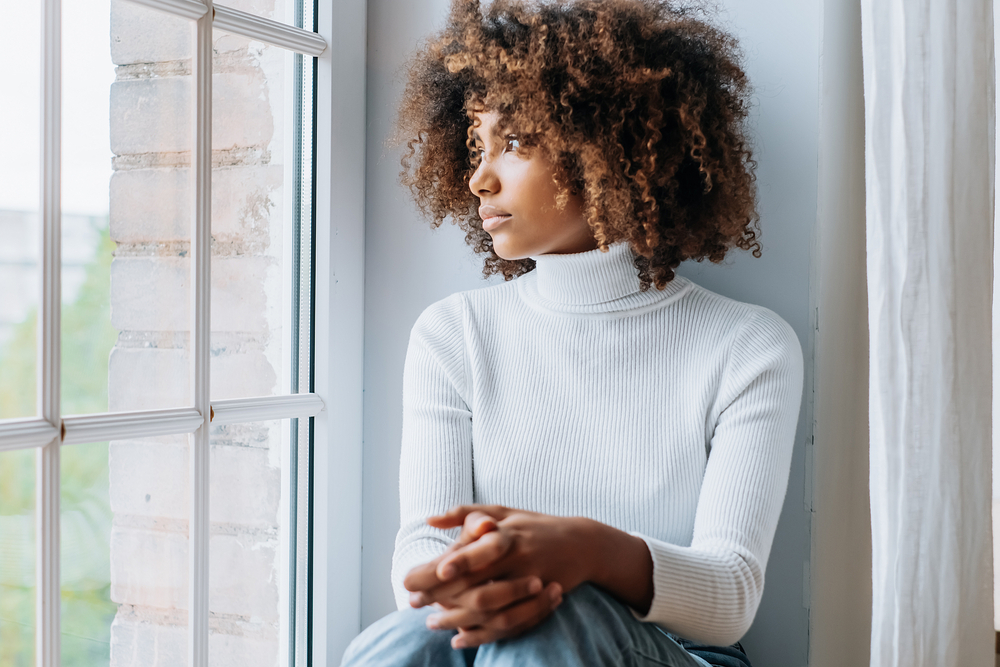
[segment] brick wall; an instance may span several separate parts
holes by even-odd
[[[115,411],[189,405],[191,177],[191,24],[120,0],[112,2],[111,43],[117,78],[111,89],[111,142],[114,171],[110,186],[110,232],[117,246],[111,269],[112,324],[120,334],[109,363],[109,405]],[[286,248],[284,112],[287,54],[243,38],[216,32],[214,69],[212,287],[212,397],[217,398],[283,393],[282,295],[288,284],[282,254]],[[285,648],[282,627],[286,599],[287,507],[281,477],[284,424],[273,422],[215,427],[212,435],[211,470],[210,663],[248,667],[278,664]],[[188,555],[188,435],[110,443],[110,496],[114,519],[111,542],[111,598],[119,607],[112,629],[112,666],[175,667],[186,663]],[[282,0],[249,0],[226,5],[284,20]]]

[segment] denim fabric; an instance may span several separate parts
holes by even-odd
[[[345,653],[342,667],[627,667],[709,667],[713,664],[730,667],[728,662],[713,663],[681,647],[678,640],[654,625],[636,620],[627,607],[593,586],[584,585],[567,594],[559,608],[545,621],[520,637],[489,644],[476,649],[453,650],[450,645],[453,631],[433,631],[426,628],[425,619],[434,609],[406,610],[394,612],[370,626],[353,641]],[[747,663],[733,663],[739,667],[750,667]],[[729,658],[728,653],[718,653],[722,658]],[[723,652],[736,649],[714,649]]]
[[[713,667],[752,667],[740,642],[728,647],[706,646],[671,634],[673,639],[690,653],[702,658]]]

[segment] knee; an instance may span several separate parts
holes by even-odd
[[[590,585],[582,585],[565,596],[563,602],[548,619],[518,638],[496,642],[482,647],[475,663],[499,667],[544,664],[603,665],[619,663],[623,653],[631,644],[627,608],[609,595]]]
[[[342,667],[351,667],[355,665],[364,665],[368,667],[389,666],[418,666],[434,664],[435,654],[442,651],[451,651],[450,643],[451,633],[428,630],[425,624],[427,615],[434,610],[428,608],[400,610],[384,617],[367,628],[352,641],[344,654]]]

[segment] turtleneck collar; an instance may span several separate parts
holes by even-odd
[[[529,303],[545,310],[565,314],[624,315],[642,312],[665,304],[665,300],[680,296],[688,290],[690,282],[678,276],[661,291],[653,287],[644,292],[640,291],[638,272],[633,263],[633,254],[628,243],[618,243],[610,246],[607,252],[596,250],[574,254],[537,256],[535,270],[518,280],[523,295]]]

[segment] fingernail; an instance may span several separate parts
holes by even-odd
[[[454,565],[450,564],[446,564],[441,570],[441,576],[445,579],[449,579],[453,577],[456,573],[456,569]]]
[[[424,599],[422,594],[418,592],[414,592],[410,594],[409,599],[411,607],[421,607],[425,605]]]
[[[451,644],[454,649],[462,649],[467,647],[465,640],[459,636],[456,636],[452,639]]]
[[[557,585],[550,587],[549,594],[550,599],[554,602],[561,598],[562,595],[561,588]]]
[[[562,600],[563,600],[561,595],[558,595],[552,604],[552,608],[554,609],[558,607],[562,602]]]
[[[529,593],[535,594],[541,591],[542,587],[542,582],[538,579],[533,579],[529,584]]]
[[[427,617],[426,622],[426,627],[429,629],[435,630],[439,629],[440,623],[440,615],[435,614]]]

